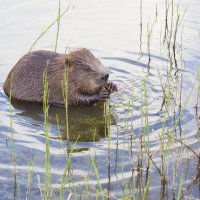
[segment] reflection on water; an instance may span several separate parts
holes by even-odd
[[[78,139],[79,142],[85,142],[98,141],[102,138],[106,137],[107,133],[107,128],[105,128],[104,109],[104,105],[101,103],[90,107],[74,107],[70,106],[68,109],[68,119],[69,137],[69,141],[74,142]],[[48,114],[48,120],[53,129],[51,138],[57,139],[61,138],[63,140],[67,140],[66,119],[66,112],[65,107],[50,106]],[[21,110],[16,114],[25,117],[27,123],[29,123],[37,127],[40,123],[42,129],[44,120],[42,105],[38,104],[19,102],[13,101],[12,106],[16,109]],[[112,121],[114,122],[114,117]],[[60,131],[61,137],[59,134]],[[59,130],[57,130],[58,128],[59,126]]]

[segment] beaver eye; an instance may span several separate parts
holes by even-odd
[[[92,70],[89,68],[88,68],[83,69],[87,72],[91,72]]]

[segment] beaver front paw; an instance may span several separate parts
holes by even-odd
[[[110,82],[108,83],[107,83],[105,87],[109,94],[113,93],[113,92],[117,91],[117,87],[114,83]]]
[[[109,98],[109,92],[104,88],[102,88],[99,93],[98,96],[98,100],[103,101],[104,101]]]

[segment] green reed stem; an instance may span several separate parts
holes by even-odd
[[[147,152],[147,168],[151,167],[150,166],[150,157],[149,159],[150,153],[150,141],[149,137],[150,133],[149,126],[148,111],[148,102],[147,89],[146,80],[147,79],[143,80],[144,94],[145,110],[145,125],[144,129],[145,137],[146,139],[147,137],[147,142],[145,138],[145,147]]]
[[[177,199],[178,200],[182,199],[181,198],[182,184],[182,179],[183,179],[182,177],[179,185],[179,189]]]
[[[61,19],[69,9],[70,8],[70,4],[69,4],[66,10],[61,13],[59,17],[46,27],[36,39],[31,46],[29,50],[29,52],[31,52],[36,44],[48,30],[52,28],[51,27]]]
[[[188,104],[189,99],[190,99],[196,84],[196,81],[195,81],[192,87],[192,89],[189,94],[184,104],[182,109],[181,110],[179,115],[175,122],[174,126],[170,129],[170,136],[172,133],[175,129],[179,122],[180,118],[181,118],[183,113],[185,109]]]
[[[15,147],[14,143],[13,126],[13,122],[12,105],[12,79],[13,79],[11,74],[11,83],[10,87],[9,102],[10,118],[10,132],[11,138],[12,154],[13,168],[14,184],[14,200],[16,197],[16,193],[18,189],[18,194],[20,199],[21,199],[20,194],[20,190],[17,179],[17,175],[16,158]]]
[[[145,190],[141,199],[144,200],[146,199],[148,193],[149,187],[150,176],[148,176],[147,183],[146,182]]]
[[[84,195],[85,199],[89,199],[89,185],[90,177],[88,176],[86,176],[85,181],[85,188]]]
[[[28,168],[28,184],[27,188],[26,199],[28,199],[30,191],[31,191],[32,180],[33,170],[34,165],[34,161],[33,156],[30,164]]]
[[[64,79],[62,83],[62,91],[65,105],[65,109],[66,125],[66,129],[67,139],[69,142],[70,137],[69,139],[69,131],[68,116],[68,88],[69,90],[68,85],[68,81],[70,62],[69,64],[70,60],[70,58],[67,59],[67,57],[65,61],[65,66]],[[66,56],[66,53],[65,54]]]
[[[61,0],[59,0],[58,16],[57,17],[57,29],[56,38],[55,49],[55,53],[57,49],[58,39],[60,27],[60,22],[61,16],[60,18],[61,14]]]
[[[71,158],[72,158],[72,154],[75,148],[77,143],[80,136],[78,136],[76,141],[70,151],[68,155],[68,159],[67,159],[63,175],[62,176],[60,186],[60,200],[66,199],[64,197],[64,190],[66,182],[67,181],[70,181],[70,177],[69,176],[69,180],[66,180],[66,175],[70,168]],[[69,151],[69,149],[66,150]]]
[[[50,152],[49,137],[49,133],[50,125],[48,119],[48,115],[49,107],[48,103],[49,95],[48,75],[48,60],[43,75],[43,85],[44,89],[43,94],[43,104],[44,122],[44,127],[45,143],[46,147],[45,156],[45,168],[44,187],[44,197],[45,199],[49,199],[52,195],[53,194],[52,185],[51,175],[50,162]]]
[[[94,169],[97,180],[98,186],[103,200],[105,199],[104,196],[104,192],[101,185],[100,180],[98,169],[95,163],[95,159],[94,161],[95,157],[94,156],[90,156],[91,162],[92,160],[92,165]]]
[[[200,97],[200,65],[198,68],[198,94]]]

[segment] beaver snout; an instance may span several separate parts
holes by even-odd
[[[104,80],[107,81],[109,77],[109,74],[106,74],[101,77],[103,81]]]

